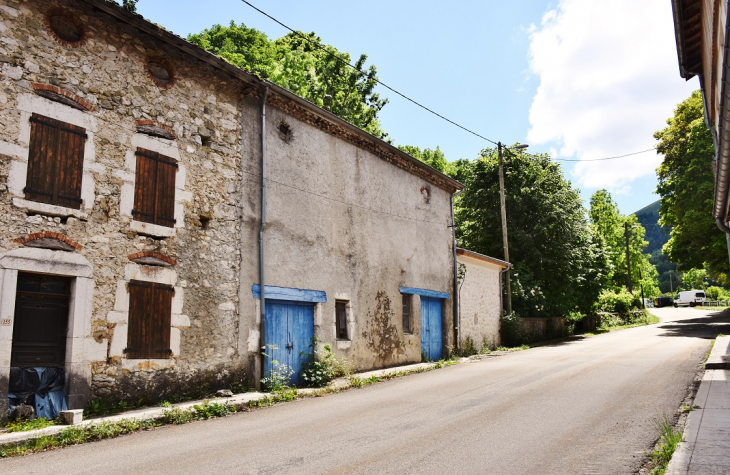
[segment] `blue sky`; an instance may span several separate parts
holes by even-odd
[[[443,115],[495,141],[530,143],[530,151],[550,153],[555,158],[586,160],[621,155],[654,147],[652,132],[662,127],[676,105],[698,86],[696,79],[687,83],[679,77],[669,0],[551,0],[488,1],[374,0],[367,2],[252,0],[253,4],[294,29],[316,32],[326,42],[355,56],[365,52],[377,67],[380,80]],[[624,213],[631,213],[659,198],[653,192],[657,184],[653,171],[662,158],[651,152],[622,159],[589,163],[563,162],[564,172],[587,200],[596,189],[608,188]],[[384,89],[379,92],[391,101],[380,113],[383,126],[395,143],[442,149],[448,159],[475,158],[481,149],[492,145],[457,128]],[[192,0],[139,0],[137,13],[184,37],[217,23],[243,22],[275,39],[288,31],[238,0],[217,0],[206,4]]]

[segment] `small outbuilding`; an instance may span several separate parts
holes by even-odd
[[[502,273],[511,267],[510,263],[462,248],[456,248],[457,260],[459,267],[459,336],[461,347],[465,349],[472,344],[477,350],[486,347],[493,349],[500,345],[500,317],[503,309],[501,278]]]

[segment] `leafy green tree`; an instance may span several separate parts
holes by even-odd
[[[122,7],[127,10],[131,12],[136,12],[136,5],[138,1],[139,0],[122,0]]]
[[[377,81],[377,71],[374,65],[366,66],[367,56],[362,54],[354,63],[350,56],[325,43],[314,33],[291,33],[272,41],[263,33],[243,24],[237,25],[232,21],[229,26],[214,25],[198,34],[188,35],[189,41],[219,56],[235,65],[273,82],[295,93],[379,138],[385,139],[388,135],[382,130],[378,114],[388,101],[374,92]],[[346,63],[352,64],[354,68],[349,67]]]
[[[683,272],[681,276],[681,287],[683,290],[704,289],[707,287],[707,277],[708,277],[706,269],[702,268],[703,269],[689,269]]]
[[[623,287],[628,285],[628,278],[626,258],[626,242],[625,233],[627,224],[630,233],[629,242],[629,255],[631,260],[632,290],[638,291],[643,284],[645,297],[652,297],[659,294],[658,281],[658,274],[655,267],[649,261],[650,255],[642,253],[648,242],[644,240],[645,228],[639,224],[636,215],[622,216],[617,205],[607,190],[598,190],[591,198],[589,215],[591,223],[595,233],[606,246],[608,258],[608,264],[604,272],[607,277],[608,284],[612,290],[618,291]]]
[[[678,104],[673,117],[667,121],[667,127],[654,133],[654,138],[658,140],[657,151],[665,156],[657,171],[658,179],[657,193],[661,196],[660,223],[672,228],[671,237],[663,249],[671,261],[677,263],[680,269],[707,268],[713,278],[726,284],[730,282],[729,275],[728,252],[725,235],[716,227],[712,213],[714,182],[712,163],[714,156],[714,147],[711,133],[704,123],[701,91],[695,91],[688,99]]]
[[[422,150],[418,146],[403,145],[398,147],[399,149],[405,152],[443,173],[448,174],[452,173],[452,165],[448,162],[440,148],[437,146],[435,150],[427,148]]]
[[[602,272],[605,267],[605,253],[600,243],[594,241],[579,194],[565,178],[559,165],[551,161],[548,155],[533,155],[521,151],[508,154],[505,162],[505,191],[509,236],[510,258],[515,267],[512,276],[513,308],[520,316],[549,316],[564,315],[573,310],[588,311],[598,295],[605,277]],[[468,185],[457,206],[457,231],[460,244],[472,250],[497,257],[503,257],[497,150],[485,148],[477,160],[460,160],[454,163],[453,175]]]

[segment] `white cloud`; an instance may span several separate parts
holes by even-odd
[[[531,144],[545,144],[556,149],[560,157],[575,157],[584,160],[622,155],[650,148],[656,144],[652,133],[662,128],[678,102],[686,98],[697,85],[696,80],[685,82],[679,76],[670,1],[665,0],[561,0],[557,8],[546,13],[540,26],[532,26],[528,32],[530,39],[530,70],[541,79],[530,110],[530,129],[527,139]],[[618,193],[630,193],[630,182],[640,177],[653,174],[662,157],[650,152],[616,160],[577,163],[573,170],[574,177],[580,185],[589,188],[607,188]]]

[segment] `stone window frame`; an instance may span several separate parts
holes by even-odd
[[[123,181],[120,196],[120,216],[130,219],[130,229],[140,234],[163,238],[175,236],[178,228],[184,228],[185,224],[184,215],[184,203],[192,200],[192,193],[186,189],[186,167],[181,161],[181,155],[176,141],[153,136],[142,133],[135,133],[130,140],[131,147],[126,151],[124,169],[115,171],[115,175]],[[176,221],[173,227],[170,227],[137,221],[132,213],[134,207],[136,172],[137,159],[135,153],[138,148],[146,149],[170,157],[177,161],[178,167],[175,179],[174,217]]]
[[[0,253],[0,319],[11,323],[0,325],[0,394],[7,394],[9,377],[18,272],[25,272],[72,277],[66,345],[65,370],[65,392],[69,409],[83,408],[90,395],[91,373],[91,362],[106,361],[107,355],[107,341],[97,342],[91,334],[91,325],[93,313],[93,294],[94,290],[93,267],[89,261],[80,254],[39,248],[20,248]],[[0,418],[7,407],[7,400],[0,399]]]
[[[124,273],[124,279],[117,281],[114,309],[107,314],[107,323],[115,325],[108,354],[110,358],[120,357],[124,370],[135,371],[149,371],[173,367],[180,358],[181,331],[190,327],[190,318],[183,313],[184,295],[184,289],[177,285],[177,273],[174,269],[165,267],[143,265],[134,263],[130,263],[125,266]],[[132,280],[157,283],[172,286],[175,292],[172,300],[170,334],[170,348],[172,352],[168,357],[149,359],[128,359],[124,351],[127,346],[129,310],[130,298],[127,284]]]
[[[352,338],[355,333],[355,323],[352,300],[349,294],[341,293],[335,293],[335,299],[334,297],[335,307],[332,314],[333,316],[332,325],[336,348],[338,349],[345,350],[350,348],[352,344]],[[348,339],[342,340],[337,338],[336,303],[338,301],[342,301],[346,302],[346,311],[347,325]]]
[[[0,153],[11,157],[7,181],[8,192],[15,207],[31,212],[49,216],[72,217],[87,220],[95,201],[95,182],[94,173],[103,174],[106,170],[105,166],[96,162],[94,136],[98,129],[96,119],[88,112],[32,94],[18,94],[16,109],[20,112],[19,131],[17,143],[0,141]],[[28,162],[31,133],[31,117],[34,113],[81,127],[86,130],[87,138],[84,149],[81,194],[82,203],[80,209],[76,209],[26,200],[24,190],[27,180]]]

